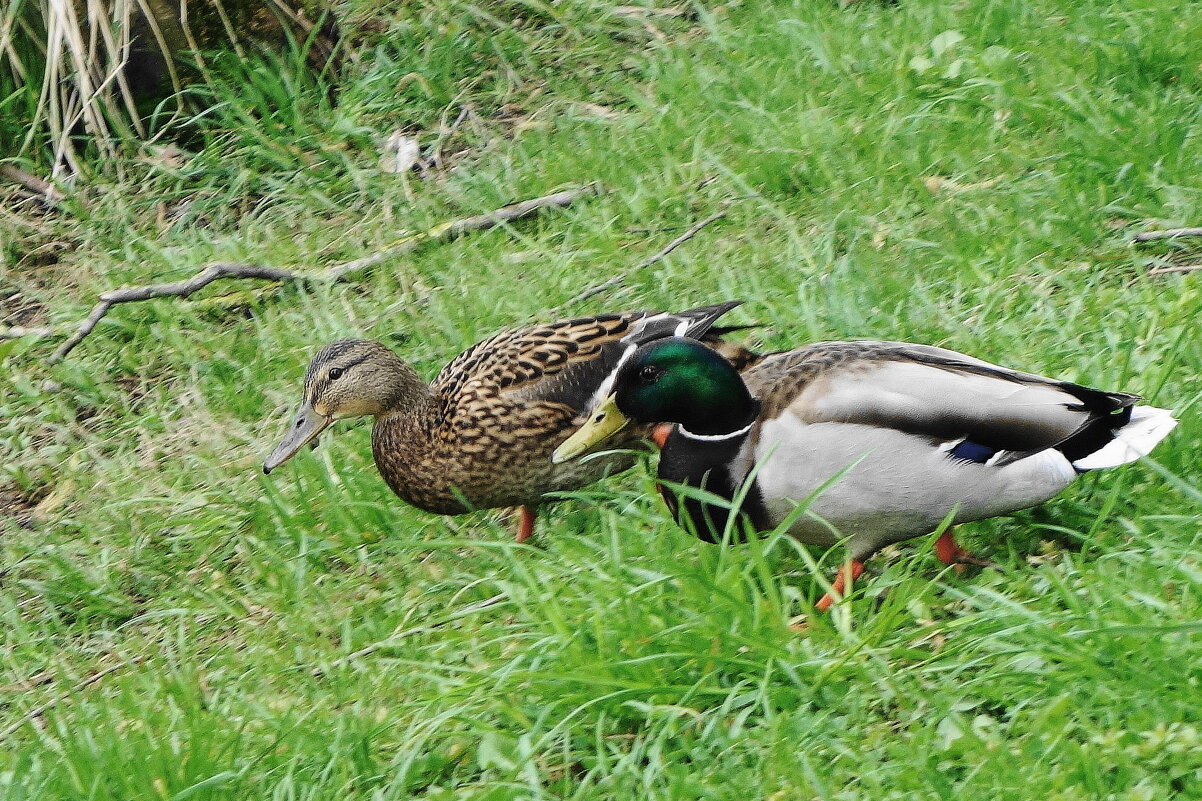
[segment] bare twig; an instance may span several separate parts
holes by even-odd
[[[128,662],[120,662],[109,666],[91,675],[72,690],[64,693],[30,710],[14,723],[0,732],[0,741],[5,741],[29,721],[34,720],[42,716],[50,709],[69,699],[72,694],[95,684],[112,673],[128,665]]]
[[[445,223],[420,233],[405,237],[392,245],[371,255],[343,263],[312,273],[259,265],[223,262],[210,263],[192,278],[177,282],[124,288],[106,292],[73,334],[54,352],[53,360],[61,360],[90,334],[114,305],[163,297],[186,297],[221,278],[258,279],[277,281],[336,282],[345,280],[352,274],[429,243],[449,240],[471,232],[484,230],[525,217],[547,208],[565,207],[585,196],[597,193],[598,187],[594,184],[512,204],[488,213]],[[24,329],[26,335],[55,333],[54,329]]]
[[[160,297],[186,297],[220,278],[253,278],[271,280],[300,280],[305,277],[291,270],[246,264],[218,262],[207,265],[200,273],[185,281],[118,289],[102,294],[99,301],[73,334],[55,352],[53,358],[58,361],[71,352],[95,327],[114,305]]]
[[[1202,264],[1193,264],[1191,265],[1177,265],[1155,268],[1148,270],[1148,275],[1155,275],[1173,273],[1184,273],[1189,272],[1202,271]]]
[[[629,277],[632,273],[636,273],[662,260],[678,247],[692,238],[706,226],[726,216],[726,211],[720,211],[697,223],[685,232],[674,239],[652,256],[623,271],[601,283],[587,289],[550,311],[556,312],[608,290],[621,283]]]
[[[1202,236],[1202,227],[1190,227],[1149,231],[1136,234],[1133,240],[1138,243],[1146,242],[1165,239],[1174,239],[1182,237],[1193,237]]]
[[[453,137],[469,114],[470,109],[469,105],[464,105],[456,119],[449,127],[441,124],[437,140],[426,152],[424,160],[433,168],[438,169],[442,167],[443,161],[442,153],[444,145]]]
[[[10,164],[0,164],[0,176],[18,184],[31,193],[38,199],[49,205],[54,205],[60,202],[64,196],[53,184]]]
[[[403,238],[389,247],[374,254],[329,268],[320,276],[322,280],[335,281],[344,280],[345,276],[407,252],[429,242],[450,240],[467,233],[489,229],[501,224],[522,218],[547,208],[565,207],[587,195],[596,194],[599,190],[596,184],[586,186],[512,204],[488,213],[442,224],[424,232]]]

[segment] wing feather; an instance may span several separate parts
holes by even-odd
[[[503,395],[513,401],[545,402],[585,410],[597,388],[615,368],[624,351],[643,343],[681,331],[694,338],[704,338],[717,319],[739,303],[729,302],[676,313],[639,311],[576,318],[510,330],[475,344],[447,365],[432,382],[432,390],[443,397],[456,398]]]
[[[1096,420],[1133,404],[1138,396],[1104,392],[1009,369],[945,349],[905,343],[877,342],[822,343],[771,358],[745,375],[754,395],[761,388],[767,415],[778,416],[787,411],[805,422],[847,422],[885,427],[942,441],[964,438],[984,446],[1012,452],[1032,452],[1057,445],[1079,433]]]

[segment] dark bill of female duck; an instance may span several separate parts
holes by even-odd
[[[290,459],[303,447],[314,440],[328,427],[334,422],[334,418],[318,413],[307,400],[301,405],[293,419],[288,431],[263,464],[263,472],[267,474]]]

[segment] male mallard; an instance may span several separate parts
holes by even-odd
[[[379,342],[346,339],[326,346],[312,359],[305,377],[303,400],[287,434],[263,464],[265,474],[283,463],[337,419],[374,415],[373,455],[381,475],[396,494],[414,506],[433,513],[451,514],[502,506],[521,506],[518,542],[531,536],[536,508],[545,494],[575,489],[633,465],[633,456],[623,453],[588,464],[553,465],[549,455],[579,425],[609,389],[600,387],[612,374],[620,357],[640,344],[668,336],[717,338],[733,328],[712,328],[716,319],[739,304],[732,301],[673,314],[642,311],[579,318],[509,330],[471,347],[445,367],[428,386],[412,368]],[[749,360],[753,354],[732,345],[732,359]],[[629,446],[640,436],[632,431],[618,442]]]
[[[1168,410],[1136,405],[1137,395],[1101,391],[1008,369],[942,348],[906,343],[867,341],[822,343],[765,357],[741,376],[707,347],[683,339],[669,338],[641,346],[619,365],[611,392],[588,423],[556,450],[552,460],[564,462],[607,440],[632,421],[641,425],[660,423],[655,433],[661,448],[658,479],[707,490],[730,501],[755,467],[740,512],[756,530],[772,529],[794,515],[788,532],[804,543],[827,546],[846,540],[850,558],[832,585],[838,595],[863,571],[863,561],[885,545],[929,533],[955,509],[953,523],[984,519],[1041,503],[1064,489],[1082,472],[1131,462],[1150,451],[1177,423]],[[730,511],[685,491],[680,502],[665,492],[676,519],[710,542],[722,536]],[[937,542],[936,554],[948,564],[969,560],[948,530]],[[806,513],[796,516],[796,506],[816,493]],[[829,593],[816,606],[824,611],[833,600]]]

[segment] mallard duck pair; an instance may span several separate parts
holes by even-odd
[[[714,327],[718,318],[739,304],[728,302],[676,313],[640,311],[578,318],[508,330],[473,346],[449,363],[428,386],[416,371],[379,342],[346,339],[326,346],[312,359],[304,380],[303,400],[286,435],[264,463],[264,473],[277,468],[338,419],[373,415],[372,454],[382,477],[399,497],[424,511],[450,515],[497,507],[520,507],[519,543],[532,534],[537,508],[546,495],[578,488],[633,465],[635,458],[629,451],[586,462],[554,464],[550,453],[587,419],[596,402],[606,393],[620,359],[640,345],[674,335],[709,342],[725,352],[737,367],[752,361],[755,354],[722,341],[723,334],[735,329]],[[634,427],[609,443],[616,448],[631,448],[646,432]]]
[[[1060,492],[1081,472],[1127,463],[1148,452],[1177,423],[1166,410],[1136,405],[1136,395],[1106,392],[1002,368],[953,351],[921,345],[886,342],[831,342],[762,357],[722,341],[716,320],[739,303],[732,302],[676,313],[637,312],[574,319],[508,331],[474,346],[450,363],[428,387],[407,364],[379,343],[351,339],[329,345],[315,356],[306,375],[303,402],[286,436],[264,464],[265,473],[283,463],[338,418],[374,415],[373,456],[383,477],[400,498],[424,510],[447,515],[500,506],[520,506],[519,542],[531,536],[536,508],[548,494],[578,488],[634,463],[626,448],[648,436],[661,447],[660,481],[705,490],[729,501],[743,494],[739,516],[756,529],[771,529],[789,520],[789,532],[803,542],[827,546],[845,540],[851,558],[817,608],[825,609],[863,569],[863,561],[887,544],[930,533],[955,509],[954,522],[978,520],[1038,504]],[[732,524],[729,505],[665,492],[676,519],[706,540],[716,541]],[[937,541],[936,554],[947,563],[970,560],[948,531]],[[603,446],[604,454],[576,458]],[[816,495],[801,514],[797,505]]]

